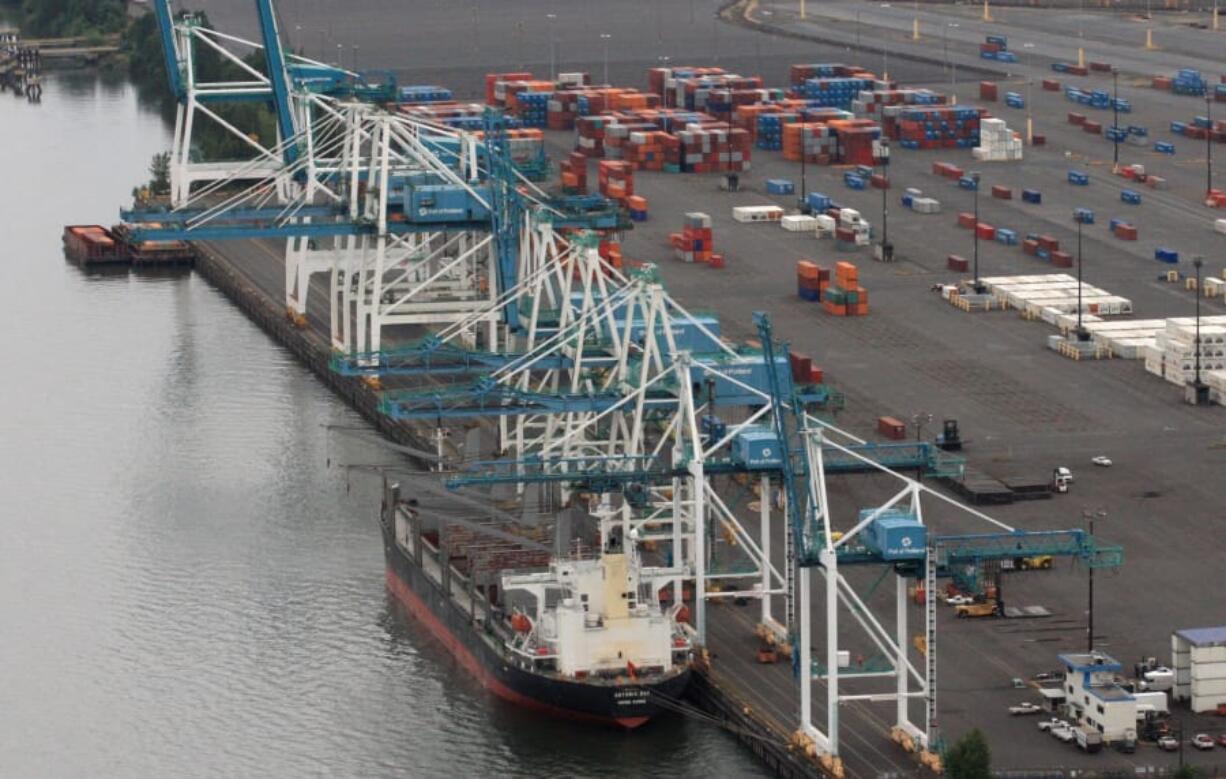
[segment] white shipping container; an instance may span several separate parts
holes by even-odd
[[[818,225],[818,221],[815,217],[806,215],[785,215],[780,220],[781,226],[786,230],[796,232],[806,232],[815,231]]]
[[[1193,695],[1191,698],[1191,710],[1196,713],[1202,713],[1215,711],[1220,704],[1226,703],[1226,695],[1202,696]]]
[[[734,221],[745,223],[779,221],[784,215],[784,209],[778,206],[739,206],[732,209]]]
[[[912,199],[912,208],[915,212],[925,214],[936,214],[941,212],[941,206],[939,201],[933,198],[921,197],[917,197]]]

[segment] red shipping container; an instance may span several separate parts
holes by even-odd
[[[1091,134],[1102,134],[1102,123],[1087,120],[1081,125],[1084,132]]]
[[[988,81],[981,81],[979,85],[979,95],[981,100],[990,101],[996,101],[998,94],[997,83]]]
[[[960,228],[973,229],[976,223],[976,219],[974,213],[964,212],[958,213],[957,223]]]
[[[1047,251],[1052,252],[1059,249],[1059,243],[1057,239],[1048,235],[1041,235],[1037,238],[1039,247]]]
[[[880,189],[889,189],[889,182],[887,176],[880,174],[873,174],[870,178],[870,184],[873,188]]]
[[[1056,80],[1044,79],[1042,82],[1042,88],[1047,91],[1060,91],[1061,87],[1060,82]]]
[[[824,372],[822,368],[818,367],[812,367],[809,377],[809,383],[814,384],[821,384],[824,380]]]
[[[1072,75],[1083,76],[1088,75],[1088,68],[1079,66],[1069,65],[1066,72]]]
[[[905,424],[895,418],[883,416],[879,417],[877,425],[878,433],[892,440],[903,440],[906,436]]]
[[[993,185],[991,188],[992,197],[999,199],[1012,199],[1012,192],[1009,187],[1001,185]]]
[[[1068,268],[1073,266],[1072,257],[1069,253],[1061,251],[1055,251],[1051,253],[1051,261],[1054,267]]]
[[[1026,239],[1022,241],[1022,247],[1023,253],[1029,256],[1036,256],[1038,248],[1039,248],[1038,241],[1033,239]]]
[[[977,225],[976,232],[979,238],[983,240],[994,240],[996,232],[994,226],[982,222]]]
[[[1115,229],[1115,236],[1124,240],[1137,240],[1137,229],[1135,226],[1127,224],[1118,224]]]
[[[968,260],[958,255],[949,255],[947,258],[947,269],[958,272],[967,272],[969,268]]]
[[[1072,112],[1068,112],[1067,117],[1069,124],[1080,126],[1086,122],[1086,118],[1084,114]]]
[[[1031,145],[1034,146],[1041,146],[1045,145],[1046,140],[1045,135],[1037,134],[1032,134]]]
[[[1153,88],[1169,91],[1172,87],[1172,79],[1170,78],[1159,76],[1154,76],[1151,83]]]
[[[792,373],[793,380],[799,382],[807,382],[812,370],[812,358],[795,352],[790,352],[789,357]]]
[[[1098,72],[1110,72],[1113,66],[1109,63],[1097,61],[1090,61],[1088,64],[1090,70]]]

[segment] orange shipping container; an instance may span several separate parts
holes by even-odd
[[[807,260],[802,260],[797,262],[797,276],[805,278],[819,278],[819,267],[814,263]]]

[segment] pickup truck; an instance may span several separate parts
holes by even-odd
[[[981,603],[975,603],[959,605],[955,607],[955,613],[958,618],[977,618],[997,616],[999,609],[997,601],[993,600],[988,600]]]
[[[1009,707],[1008,711],[1013,715],[1027,715],[1039,713],[1043,710],[1042,707],[1030,702],[1023,702]]]

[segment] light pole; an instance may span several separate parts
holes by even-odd
[[[609,42],[612,36],[607,33],[601,33],[600,36],[603,46],[603,84],[609,85]]]
[[[1079,26],[1078,35],[1079,39],[1078,58],[1078,67],[1085,68],[1084,33],[1084,0],[1079,0],[1079,14],[1078,18]]]
[[[948,41],[946,33],[951,28],[957,28],[961,25],[957,23],[948,23],[942,29],[942,34],[944,57],[946,63],[950,69],[951,77],[951,104],[957,104],[956,93],[956,62],[950,59],[948,49]]]
[[[980,281],[979,274],[979,212],[978,208],[980,175],[979,171],[971,171],[968,175],[974,183],[973,191],[974,203],[974,219],[975,223],[973,231],[973,253],[974,275],[974,289],[977,294],[983,293],[983,286]]]
[[[1206,135],[1207,161],[1207,178],[1206,197],[1212,189],[1212,140],[1214,134],[1212,130],[1213,125],[1212,114],[1212,100],[1207,91],[1206,96],[1206,105],[1207,117],[1209,124],[1209,130]]]
[[[1026,102],[1027,114],[1027,122],[1026,137],[1027,145],[1033,145],[1033,128],[1032,111],[1031,90],[1033,79],[1027,78]]]
[[[556,81],[556,65],[555,42],[555,30],[554,23],[556,19],[556,14],[552,13],[547,13],[546,17],[548,21],[549,31],[550,71],[550,77],[551,81]]]
[[[1118,173],[1119,165],[1119,151],[1118,96],[1118,68],[1112,67],[1113,83],[1113,172]]]
[[[884,262],[891,262],[893,258],[893,248],[888,239],[888,178],[887,174],[889,161],[890,147],[888,141],[883,139],[879,143],[877,161],[882,179],[882,236],[880,246],[880,260]]]
[[[1083,293],[1082,270],[1082,226],[1085,220],[1082,212],[1074,211],[1074,219],[1077,224],[1077,245],[1078,289],[1077,332],[1077,339],[1081,342],[1089,340],[1089,334],[1084,328],[1082,319],[1083,315],[1082,297]]]
[[[1208,387],[1202,383],[1201,370],[1201,338],[1200,317],[1201,273],[1204,259],[1200,256],[1195,256],[1193,260],[1196,276],[1196,284],[1195,329],[1194,354],[1195,376],[1191,391],[1191,400],[1194,405],[1205,405],[1208,401]]]
[[[916,429],[916,439],[917,445],[921,443],[923,439],[922,431],[924,426],[933,420],[933,414],[925,412],[918,412],[911,417]],[[917,480],[922,480],[923,468],[922,465],[917,468]]]
[[[1087,634],[1087,652],[1091,654],[1094,650],[1094,625],[1093,621],[1094,605],[1094,567],[1088,567],[1088,591]],[[1093,543],[1094,523],[1096,518],[1106,518],[1106,511],[1101,508],[1095,511],[1083,508],[1083,519],[1088,520],[1090,543]]]

